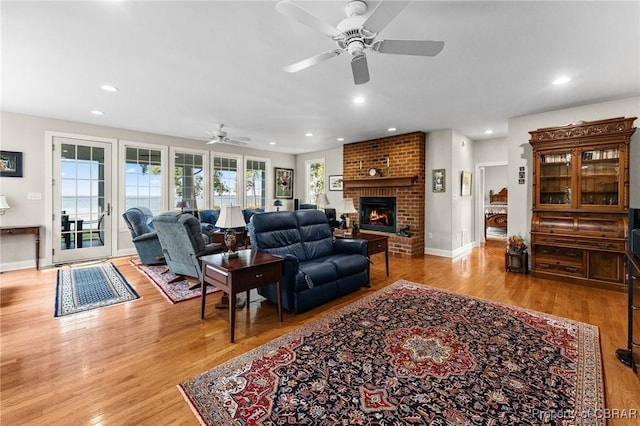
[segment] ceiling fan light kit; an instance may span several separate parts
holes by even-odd
[[[251,139],[247,137],[238,137],[232,138],[228,137],[228,133],[222,128],[226,125],[222,124],[216,124],[216,130],[211,132],[205,131],[206,134],[210,136],[210,138],[207,144],[217,144],[215,143],[227,144],[245,146]]]
[[[378,53],[420,56],[434,56],[441,52],[444,46],[444,41],[414,40],[375,40],[379,33],[388,24],[407,6],[408,2],[382,1],[376,7],[368,16],[364,16],[368,9],[367,2],[360,0],[349,1],[344,10],[347,17],[334,27],[324,22],[290,0],[284,0],[276,4],[276,10],[284,15],[301,23],[333,39],[339,47],[284,67],[286,72],[296,72],[346,52],[350,53],[353,78],[356,85],[363,84],[370,80],[365,50],[369,49]]]

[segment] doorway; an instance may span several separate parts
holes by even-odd
[[[54,136],[53,138],[52,225],[53,264],[69,263],[108,257],[112,254],[111,178],[112,144],[107,142],[82,138]]]

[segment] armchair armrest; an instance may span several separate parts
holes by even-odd
[[[151,231],[153,232],[148,232],[144,234],[137,236],[131,240],[135,243],[142,241],[144,241],[158,238],[157,235],[156,231]]]
[[[368,241],[364,239],[344,239],[340,238],[335,240],[333,244],[334,246],[334,252],[337,254],[360,254],[368,258]]]

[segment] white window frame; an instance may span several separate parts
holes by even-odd
[[[209,163],[210,158],[209,151],[179,147],[174,147],[170,147],[169,164],[170,169],[169,186],[169,203],[173,203],[173,196],[175,193],[175,155],[179,153],[184,154],[188,154],[201,155],[203,159],[203,190],[204,194],[203,199],[203,206],[196,206],[200,209],[206,209],[210,204],[210,199],[209,186],[210,178],[209,174],[211,170]],[[170,207],[170,209],[175,209],[175,205]],[[187,209],[191,210],[192,208]]]
[[[316,199],[310,199],[311,197],[310,189],[311,177],[310,172],[312,164],[320,163],[324,163],[324,174],[323,178],[324,186],[324,192],[326,193],[327,188],[326,187],[327,183],[326,170],[326,164],[325,157],[321,157],[323,158],[318,158],[305,160],[305,184],[304,191],[305,202],[311,204],[316,204]]]
[[[165,170],[168,163],[167,159],[168,153],[168,147],[163,145],[152,144],[126,140],[119,140],[119,156],[118,154],[119,169],[118,202],[123,210],[126,205],[125,201],[126,193],[126,148],[137,148],[161,151],[161,169]],[[167,208],[169,201],[169,186],[169,175],[172,173],[166,173],[162,180],[161,193],[161,205],[166,210],[170,210]],[[118,225],[120,232],[129,232],[121,213],[119,216],[119,223]]]
[[[250,160],[251,161],[261,161],[265,162],[265,198],[263,207],[266,211],[270,201],[273,197],[274,194],[273,189],[274,185],[270,185],[270,182],[273,182],[273,173],[271,165],[271,159],[266,157],[250,156],[246,155],[243,159],[242,187],[243,201],[243,208],[247,208],[246,179],[246,162]]]
[[[238,177],[237,199],[240,204],[245,202],[245,197],[244,193],[246,188],[244,183],[245,177],[244,171],[245,167],[244,159],[243,155],[220,152],[211,152],[210,159],[209,176],[210,186],[207,195],[209,200],[207,205],[209,209],[213,208],[213,196],[212,198],[213,185],[212,174],[214,170],[214,158],[216,157],[236,160],[238,167],[237,171]]]

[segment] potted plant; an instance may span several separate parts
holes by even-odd
[[[527,248],[527,245],[523,237],[519,235],[513,235],[508,238],[507,245],[507,251],[512,254],[521,254],[525,252]]]

